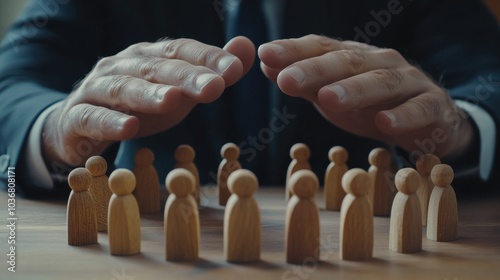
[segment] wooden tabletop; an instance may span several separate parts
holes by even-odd
[[[285,262],[284,241],[285,193],[282,188],[260,188],[257,195],[262,217],[262,261],[256,264],[244,265],[228,263],[223,259],[223,221],[224,209],[216,205],[217,200],[212,187],[207,187],[204,192],[206,194],[200,214],[201,228],[201,243],[200,260],[194,263],[173,263],[165,261],[163,238],[163,215],[142,215],[142,254],[128,257],[118,257],[109,255],[107,235],[100,232],[98,245],[83,247],[68,246],[66,235],[66,200],[32,200],[16,197],[16,208],[17,226],[15,230],[16,248],[16,273],[8,272],[6,263],[8,227],[0,226],[1,267],[0,279],[103,279],[107,280],[174,279],[404,279],[427,279],[450,280],[475,279],[500,279],[500,192],[486,192],[476,195],[459,195],[459,241],[442,243],[426,240],[424,231],[423,251],[416,254],[400,254],[388,250],[389,217],[374,217],[375,235],[374,256],[372,260],[363,262],[344,261],[339,259],[339,212],[323,211],[322,195],[318,193],[321,221],[321,263],[306,263],[300,266],[290,265]],[[7,192],[0,192],[1,205],[7,205]],[[8,224],[6,213],[3,223]],[[1,210],[7,212],[6,207]]]

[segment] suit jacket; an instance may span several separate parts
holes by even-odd
[[[5,179],[7,166],[18,166],[25,164],[21,157],[26,137],[36,117],[51,104],[62,99],[72,91],[74,85],[88,73],[99,58],[112,55],[137,42],[157,40],[162,37],[179,38],[192,38],[208,44],[223,46],[225,42],[223,26],[224,8],[222,1],[204,0],[108,0],[104,1],[64,0],[31,1],[6,35],[0,48],[0,174]],[[291,38],[311,34],[321,34],[335,38],[354,40],[398,50],[411,62],[415,63],[446,88],[454,98],[467,100],[478,104],[492,115],[497,125],[497,147],[500,116],[500,88],[491,81],[500,77],[500,35],[497,23],[480,1],[422,0],[341,0],[337,1],[319,0],[285,0],[282,38]],[[289,160],[289,149],[294,143],[301,142],[310,145],[312,166],[321,179],[328,162],[327,155],[329,148],[335,145],[344,145],[350,153],[349,166],[367,167],[367,155],[371,149],[382,144],[371,140],[347,134],[326,121],[311,104],[303,100],[286,96],[274,87],[271,93],[255,93],[269,95],[269,104],[263,108],[258,104],[248,104],[256,107],[256,112],[267,112],[268,120],[258,132],[236,133],[238,124],[233,121],[238,109],[234,105],[237,94],[230,86],[220,99],[210,104],[199,105],[179,125],[158,135],[121,143],[118,166],[132,168],[135,149],[145,146],[155,150],[157,168],[161,182],[174,163],[172,153],[178,145],[185,143],[193,146],[197,152],[196,159],[202,182],[214,182],[220,158],[220,147],[231,140],[241,146],[241,164],[257,173],[262,184],[283,184]],[[475,164],[478,156],[473,153],[467,164]],[[497,148],[494,157],[500,159]]]

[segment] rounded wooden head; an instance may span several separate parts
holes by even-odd
[[[313,172],[309,170],[299,170],[294,172],[290,178],[289,183],[290,188],[291,192],[301,198],[310,198],[314,197],[318,189],[319,183],[317,176]]]
[[[136,165],[141,166],[145,166],[152,165],[154,161],[154,154],[151,149],[147,148],[142,148],[138,150],[135,155],[135,161]]]
[[[310,156],[310,152],[309,147],[305,144],[301,143],[297,143],[292,146],[290,150],[290,156],[292,159],[296,159],[298,161],[306,161],[308,160]]]
[[[113,171],[110,176],[108,180],[109,187],[112,192],[117,195],[127,195],[132,193],[135,188],[136,184],[136,179],[134,174],[128,169],[121,168]]]
[[[330,160],[331,161],[338,164],[342,164],[346,162],[348,158],[348,154],[347,150],[343,147],[339,146],[333,146],[329,151],[328,156]]]
[[[92,176],[90,172],[85,168],[79,167],[80,168],[76,168],[71,171],[68,177],[68,183],[71,188],[74,192],[80,192],[87,191],[92,181]]]
[[[431,172],[431,179],[434,184],[439,187],[446,187],[450,185],[453,180],[454,176],[454,172],[452,168],[449,165],[445,164],[439,164],[435,166],[434,167]]]
[[[165,184],[169,192],[174,194],[178,197],[185,197],[194,192],[195,186],[195,177],[191,172],[186,169],[180,168],[176,168],[168,173],[165,180]]]
[[[392,161],[392,158],[390,152],[383,148],[374,148],[370,153],[368,159],[370,164],[379,167],[386,167],[390,165]]]
[[[354,168],[347,171],[344,175],[342,179],[342,186],[346,193],[351,194],[355,196],[362,196],[367,194],[369,190],[370,185],[370,181],[368,173],[364,170],[359,168]]]
[[[227,143],[221,147],[221,157],[226,159],[229,160],[236,160],[239,158],[240,154],[240,150],[238,146],[236,144],[232,143]]]
[[[233,171],[228,178],[227,183],[229,189],[231,193],[234,193],[243,198],[252,196],[258,188],[258,180],[254,173],[249,170],[243,169],[238,169],[240,170]]]
[[[184,144],[179,146],[178,147],[175,151],[175,160],[179,163],[186,163],[193,162],[195,157],[195,152],[193,148],[189,145]]]
[[[423,176],[428,176],[431,174],[432,168],[436,165],[441,163],[440,159],[436,156],[432,154],[425,154],[421,156],[417,159],[416,166],[416,170]]]
[[[85,168],[89,170],[92,175],[92,176],[96,177],[98,176],[102,176],[106,173],[107,169],[107,163],[105,159],[103,157],[99,156],[92,156],[86,161]]]
[[[396,188],[401,192],[405,194],[411,194],[416,192],[419,187],[420,183],[420,177],[419,173],[415,170],[411,168],[403,168],[396,173],[395,182]]]

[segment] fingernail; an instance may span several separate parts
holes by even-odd
[[[124,128],[125,124],[129,119],[129,117],[122,117],[118,119],[116,125],[117,130],[122,130]]]
[[[272,50],[277,54],[280,54],[284,52],[284,48],[281,46],[277,44],[275,44],[269,43],[271,44],[266,44],[265,46],[266,48],[270,48]]]
[[[296,67],[294,67],[287,69],[286,72],[287,73],[295,80],[300,84],[304,81],[305,77],[305,76],[304,72],[300,69]]]
[[[229,56],[224,56],[219,60],[217,64],[217,68],[220,74],[221,74],[226,71],[229,67],[235,60],[237,58]]]
[[[392,125],[396,124],[397,120],[396,116],[391,112],[388,111],[384,111],[386,112],[382,112],[390,119]]]
[[[207,73],[206,74],[202,74],[197,77],[195,83],[195,87],[198,92],[202,92],[201,91],[212,79],[216,77],[216,75],[215,75]]]
[[[331,91],[336,94],[340,102],[341,101],[342,101],[346,95],[345,89],[342,86],[338,85],[335,85],[331,86],[326,87]]]

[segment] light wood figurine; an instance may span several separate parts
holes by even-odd
[[[198,259],[200,243],[200,226],[198,210],[196,203],[192,195],[195,185],[195,179],[193,174],[189,171],[182,168],[172,170],[167,176],[165,184],[170,194],[166,203],[164,215],[164,227],[166,258],[167,261],[188,262],[196,261]]]
[[[200,203],[200,182],[198,169],[194,163],[195,155],[196,157],[195,150],[189,145],[184,144],[177,147],[175,154],[175,159],[176,161],[175,168],[182,168],[186,169],[191,172],[194,176],[195,180],[195,186],[192,194],[199,207]]]
[[[453,170],[449,165],[443,164],[438,164],[432,169],[431,176],[432,181],[435,185],[431,194],[429,202],[427,232],[427,238],[436,241],[452,241],[458,239],[458,213],[456,195],[451,183],[453,180],[454,174]]]
[[[133,193],[137,201],[141,213],[158,213],[161,209],[160,187],[157,172],[153,164],[154,160],[154,154],[149,148],[140,148],[135,155],[135,164],[134,173],[137,183]]]
[[[405,253],[414,253],[422,250],[422,219],[419,199],[416,192],[420,184],[420,176],[417,171],[411,168],[403,168],[397,172],[395,179],[396,187],[398,191],[393,202],[390,221],[389,249],[396,252]]]
[[[428,205],[431,193],[433,189],[434,185],[430,177],[431,172],[434,166],[441,163],[439,158],[437,156],[430,154],[426,154],[421,156],[420,156],[416,162],[416,169],[419,173],[421,177],[420,185],[416,192],[420,202],[422,215],[422,224],[423,226],[427,225],[427,221]]]
[[[74,246],[81,246],[97,244],[97,224],[93,198],[88,190],[92,181],[92,177],[89,171],[84,168],[77,168],[72,170],[68,177],[68,183],[72,190],[69,196],[67,207],[67,230],[68,244]]]
[[[103,157],[99,156],[91,156],[86,162],[85,167],[91,174],[93,178],[89,190],[92,196],[94,203],[96,214],[98,231],[107,231],[107,216],[109,201],[111,197],[112,193],[109,188],[108,183],[108,178],[105,174],[107,170],[107,162]]]
[[[373,253],[374,231],[372,208],[368,198],[368,193],[370,181],[367,172],[357,167],[346,172],[342,180],[342,185],[347,194],[344,199],[341,207],[340,218],[340,258],[346,260],[366,260],[371,258]]]
[[[392,158],[390,153],[386,149],[380,148],[374,148],[369,155],[369,162],[371,165],[368,171],[371,185],[369,191],[369,196],[373,209],[373,214],[377,216],[389,216],[391,211],[392,204],[396,191],[393,180],[394,174],[392,167]]]
[[[292,193],[292,197],[289,199],[286,211],[285,241],[286,251],[286,262],[294,264],[301,264],[308,260],[314,260],[319,261],[320,253],[320,232],[319,211],[315,201],[315,196],[319,185],[317,176],[311,170],[300,170],[293,173],[289,182]]]
[[[226,143],[221,149],[221,157],[223,158],[219,166],[218,171],[217,178],[217,182],[219,194],[219,205],[226,205],[227,202],[231,194],[227,186],[227,181],[232,172],[241,168],[241,166],[238,160],[240,153],[240,149],[236,144],[232,143]]]
[[[117,169],[111,173],[109,180],[109,187],[113,194],[110,200],[108,214],[108,227],[109,247],[111,255],[118,255],[122,256],[138,254],[141,249],[141,225],[139,207],[135,197],[131,194],[136,185],[136,180],[134,174],[130,171],[126,169]]]
[[[330,149],[328,156],[331,162],[328,166],[325,174],[324,187],[324,191],[325,209],[327,210],[340,211],[341,206],[343,198],[346,194],[342,187],[341,181],[343,176],[348,169],[346,162],[348,158],[348,153],[346,149],[340,146],[336,146]]]
[[[261,242],[261,224],[260,213],[258,205],[254,195],[258,187],[258,179],[251,171],[242,169],[232,172],[227,181],[228,187],[232,194],[229,199],[225,208],[224,223],[224,254],[227,261],[244,263],[251,262],[256,262],[260,260]]]
[[[290,178],[296,171],[305,169],[306,170],[311,170],[311,166],[309,162],[310,155],[310,151],[309,147],[305,144],[301,143],[297,143],[292,146],[290,150],[290,156],[292,160],[288,168],[286,178],[286,198],[287,202],[292,195],[290,188],[289,182]]]

